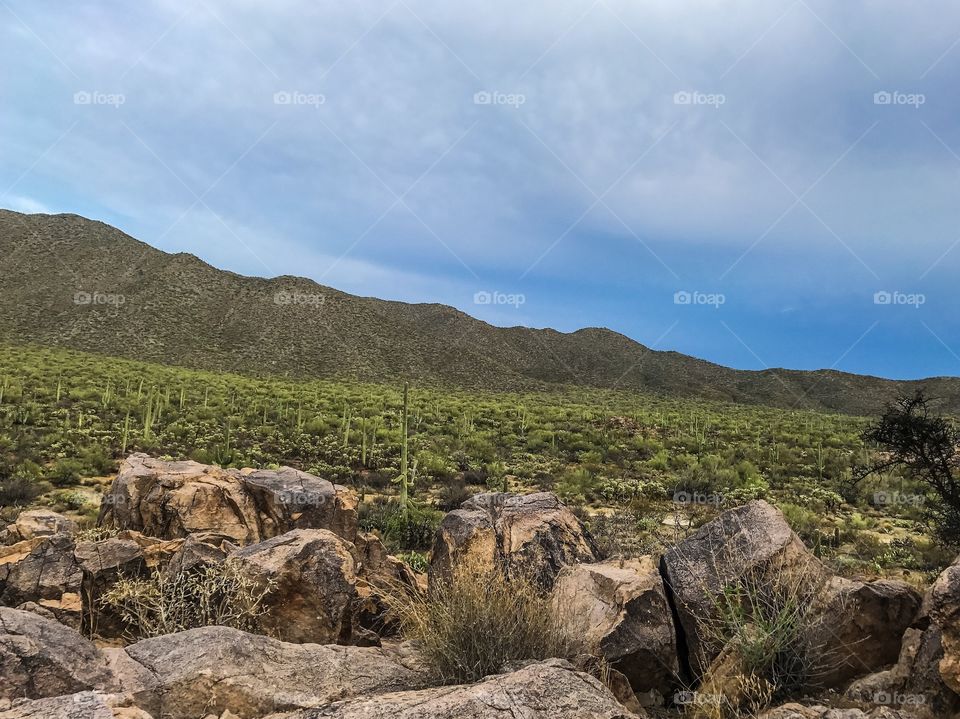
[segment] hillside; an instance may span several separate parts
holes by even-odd
[[[531,389],[557,383],[647,391],[666,395],[869,414],[900,393],[923,385],[951,411],[960,411],[960,379],[938,378],[917,382],[899,382],[832,371],[734,370],[677,353],[653,351],[614,331],[592,328],[566,334],[551,330],[494,327],[445,305],[411,304],[354,296],[303,278],[285,276],[271,279],[246,277],[212,267],[190,254],[166,254],[105,224],[74,215],[26,215],[0,209],[0,254],[5,258],[4,288],[0,298],[0,340],[58,346],[168,364],[252,374],[339,378],[389,383],[407,378],[420,383],[487,389]],[[95,293],[122,297],[122,305],[102,296],[91,299]]]

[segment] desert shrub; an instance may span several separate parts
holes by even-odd
[[[59,459],[50,471],[48,477],[53,484],[58,487],[64,487],[77,484],[83,475],[84,464],[80,462],[72,459]]]
[[[113,611],[124,621],[132,638],[136,640],[207,626],[226,626],[247,631],[256,631],[260,617],[266,613],[264,599],[276,588],[273,582],[260,582],[244,576],[233,562],[228,561],[186,571],[169,573],[158,569],[148,578],[122,577],[98,598],[99,608]]]
[[[427,593],[417,594],[399,590],[390,604],[399,619],[402,635],[416,642],[422,656],[438,680],[444,683],[467,683],[497,673],[507,662],[571,656],[576,653],[559,617],[559,611],[548,596],[544,596],[532,580],[516,575],[509,579],[495,566],[468,559],[454,568],[448,580],[438,583]]]
[[[377,497],[372,501],[361,505],[359,513],[359,526],[362,531],[379,533],[390,549],[409,550],[420,550],[429,549],[444,513],[414,503],[404,511],[396,499],[381,497]]]
[[[419,573],[426,573],[429,568],[429,559],[426,553],[414,551],[410,551],[397,554],[397,558],[406,564],[412,570]]]
[[[810,543],[814,541],[818,532],[820,524],[820,517],[814,512],[804,507],[789,503],[784,503],[779,505],[780,510],[782,511],[787,522],[793,530],[806,542]]]
[[[39,496],[50,489],[50,485],[24,476],[14,476],[6,478],[0,478],[0,507],[21,507],[29,505]]]
[[[468,499],[473,496],[473,492],[467,489],[465,481],[461,478],[456,478],[441,488],[437,503],[438,508],[444,512],[448,512],[457,509]]]
[[[803,562],[792,566],[775,559],[770,563],[746,569],[724,584],[721,591],[715,594],[711,610],[698,617],[698,626],[706,651],[722,655],[704,675],[700,691],[719,700],[694,707],[695,716],[713,719],[732,719],[813,686],[826,659],[820,647],[812,646],[809,640],[810,630],[819,620],[813,613],[813,599],[818,587],[815,578],[817,574]]]

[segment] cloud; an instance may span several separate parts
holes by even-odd
[[[483,286],[538,290],[530,321],[561,326],[572,316],[565,287],[578,286],[576,317],[589,324],[644,331],[661,323],[636,321],[636,299],[652,304],[681,286],[720,287],[739,299],[745,322],[761,323],[771,307],[786,307],[800,334],[816,310],[808,295],[832,302],[854,336],[864,317],[853,300],[882,286],[943,285],[960,267],[955,202],[960,173],[956,86],[960,7],[936,0],[922,14],[894,2],[841,4],[817,0],[738,0],[732,3],[627,2],[623,0],[467,4],[425,0],[332,4],[212,0],[199,5],[157,0],[122,8],[19,0],[0,28],[0,57],[22,69],[0,89],[0,188],[18,184],[0,204],[23,208],[24,197],[51,208],[84,208],[149,242],[191,251],[235,271],[266,275],[276,265],[324,278],[326,260],[347,256],[325,280],[362,294],[455,302]],[[923,102],[877,102],[876,93],[923,97]],[[843,339],[812,339],[831,357]],[[712,341],[733,341],[721,328]],[[770,361],[790,366],[787,353]]]

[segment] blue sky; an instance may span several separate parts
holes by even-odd
[[[254,275],[302,274],[348,292],[406,301],[447,303],[494,324],[557,327],[607,326],[657,349],[676,350],[739,368],[829,368],[904,378],[960,374],[960,317],[956,311],[960,260],[960,5],[939,0],[916,6],[898,1],[738,0],[700,2],[604,0],[325,2],[226,0],[61,3],[44,0],[0,0],[0,206],[30,212],[73,212],[106,221],[163,250],[191,252],[219,267]],[[494,302],[477,303],[477,293],[496,293]]]

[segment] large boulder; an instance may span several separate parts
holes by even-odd
[[[86,691],[68,695],[35,700],[23,700],[15,702],[7,709],[0,708],[0,719],[154,719],[148,713],[132,705],[129,697],[99,692]]]
[[[845,686],[853,678],[874,672],[895,663],[900,653],[902,638],[917,616],[921,605],[921,595],[906,583],[882,580],[867,583],[833,576],[822,588],[815,599],[811,614],[814,620],[805,632],[804,641],[824,661],[818,662],[813,679],[818,686],[833,688]]]
[[[297,528],[325,528],[352,542],[357,532],[356,497],[350,490],[296,469],[285,467],[278,470],[233,470],[187,461],[164,461],[136,453],[124,461],[110,490],[103,500],[100,519],[102,525],[135,530],[158,538],[173,539],[196,535],[214,544],[224,540],[240,545],[257,543]]]
[[[522,574],[534,580],[545,589],[552,588],[556,576],[564,566],[581,562],[592,562],[598,559],[595,545],[582,524],[570,510],[552,493],[538,493],[524,496],[505,493],[485,493],[473,497],[445,516],[438,531],[433,547],[430,570],[430,582],[448,577],[454,564],[465,561],[475,561],[500,567],[509,574]]]
[[[764,501],[758,500],[725,512],[706,524],[690,537],[668,550],[661,560],[664,576],[673,595],[676,609],[689,652],[689,662],[695,677],[700,677],[723,649],[712,642],[705,624],[714,620],[718,602],[725,586],[747,575],[760,577],[769,569],[772,573],[801,575],[813,586],[820,586],[828,576],[825,569],[807,550],[802,541],[791,529],[780,511]]]
[[[210,714],[218,716],[227,711],[245,719],[282,711],[319,706],[354,696],[370,696],[422,686],[424,678],[378,648],[292,644],[224,627],[206,627],[141,641],[125,648],[105,650],[121,689],[133,696],[138,706],[163,719],[196,719]]]
[[[0,608],[0,699],[35,699],[51,697],[111,686],[112,681],[105,657],[97,647],[70,628],[32,613],[8,608]]]
[[[808,706],[795,703],[790,703],[767,711],[760,715],[760,719],[914,719],[913,713],[908,710],[901,711],[890,707],[875,707],[871,709],[863,710],[856,708],[837,709],[819,705]]]
[[[777,601],[785,607],[796,606],[797,620],[804,626],[796,639],[799,647],[810,659],[810,682],[824,688],[842,688],[853,678],[878,671],[897,660],[902,635],[916,618],[920,605],[920,595],[906,584],[890,581],[862,582],[835,577],[810,553],[789,526],[780,511],[763,501],[755,501],[723,513],[663,555],[663,572],[672,593],[689,654],[688,659],[694,678],[702,678],[724,648],[718,641],[724,632],[718,630],[718,609],[727,586],[740,585],[769,613]]]
[[[47,509],[22,510],[12,524],[8,526],[0,539],[7,544],[12,544],[38,537],[60,534],[76,534],[79,529],[77,523],[63,515]]]
[[[944,571],[933,584],[926,599],[927,610],[931,619],[942,633],[941,637],[943,656],[939,663],[939,670],[943,680],[954,692],[960,693],[960,557],[956,562]]]
[[[81,586],[82,571],[74,555],[74,539],[65,533],[51,536],[41,536],[12,545],[0,547],[0,604],[10,607],[25,605],[43,608],[65,624],[79,628],[82,616]]]
[[[231,555],[230,561],[235,563],[240,573],[265,588],[270,582],[275,585],[264,601],[267,612],[260,620],[261,627],[269,634],[287,642],[340,643],[349,643],[353,634],[352,621],[354,603],[357,598],[355,563],[351,551],[354,547],[333,533],[322,529],[297,529],[263,542],[240,549]]]
[[[567,622],[572,635],[582,640],[585,650],[605,658],[616,669],[625,675],[636,693],[655,691],[665,694],[677,683],[679,669],[674,622],[657,561],[649,556],[631,560],[609,560],[601,563],[573,565],[562,570],[556,581],[553,598],[559,613]]]
[[[628,719],[643,716],[632,713],[619,703],[604,685],[589,675],[575,671],[568,663],[558,660],[533,664],[511,673],[490,677],[476,684],[400,692],[339,702],[323,707],[273,716],[268,719],[501,719],[509,717],[528,719]]]
[[[892,667],[859,679],[848,688],[846,694],[849,699],[861,702],[908,704],[919,719],[933,719],[960,716],[960,697],[944,684],[939,671],[939,663],[943,657],[940,628],[929,623],[926,628],[912,627],[905,632],[898,660]]]

